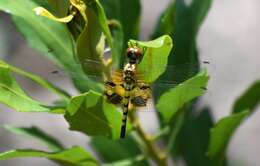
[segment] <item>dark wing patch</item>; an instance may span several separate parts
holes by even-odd
[[[113,104],[121,104],[121,102],[123,98],[119,95],[115,93],[113,93],[110,95],[106,93],[105,94],[106,96],[108,101]]]
[[[147,102],[148,100],[151,96],[151,90],[149,84],[142,83],[138,83],[140,84],[137,84],[137,88],[136,86],[134,90],[134,95],[132,99],[131,98],[131,102],[134,106],[139,107],[143,107],[147,105]]]
[[[107,85],[111,87],[115,87],[116,85],[116,84],[110,81],[107,81],[106,84]]]
[[[132,104],[137,107],[145,107],[147,102],[147,99],[144,99],[144,98],[140,96],[135,96],[137,97],[134,97],[131,101]]]
[[[150,90],[150,86],[145,84],[139,87],[141,88],[139,89],[144,90]]]

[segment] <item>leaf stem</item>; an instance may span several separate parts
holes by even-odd
[[[171,132],[168,143],[166,150],[167,155],[169,153],[170,153],[171,150],[174,145],[178,134],[183,124],[184,118],[185,118],[185,114],[184,110],[182,110],[176,115],[173,125],[172,123],[172,128],[170,134]]]
[[[145,146],[147,151],[144,153],[148,153],[146,155],[150,157],[158,166],[167,166],[167,158],[166,153],[165,153],[162,151],[155,145],[153,141],[153,137],[147,135],[141,126],[139,121],[137,117],[136,119],[136,115],[134,115],[133,111],[130,111],[129,116],[129,118],[135,129],[137,133],[137,134],[143,142]]]

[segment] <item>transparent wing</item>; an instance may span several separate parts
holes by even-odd
[[[104,69],[105,65],[105,64],[99,61],[91,60],[92,59],[88,59],[84,60],[81,64],[77,63],[76,63],[74,67],[82,68],[82,69],[87,77],[94,81],[100,82],[104,82],[106,78],[105,79],[106,75],[96,71],[98,70],[96,69]],[[49,71],[49,73],[52,77],[54,76],[74,78],[79,74],[73,71],[66,71],[56,68],[56,69]],[[114,71],[112,72],[111,70],[111,73],[105,73],[108,75],[113,75],[111,74],[115,72]]]
[[[192,96],[197,93],[201,93],[203,95],[201,96],[206,96],[207,98],[211,96],[211,94],[210,90],[206,89],[205,87],[201,87],[197,85],[195,85],[189,86],[185,88],[179,88],[184,85],[182,84],[178,84],[178,87],[173,87],[173,89],[171,89],[171,97],[167,98],[163,97],[164,103],[167,103],[167,109],[171,110],[171,111],[175,109],[180,109],[185,106],[192,100],[196,99],[197,97]],[[139,112],[144,113],[149,112],[153,112],[158,111],[155,106],[154,103],[153,97],[150,97],[145,106],[137,106],[136,109]],[[156,89],[159,90],[166,89],[165,84],[156,84],[156,86],[153,86],[152,89]],[[164,95],[169,92],[170,92],[168,88],[163,95]],[[172,86],[173,85],[169,86],[172,87]]]
[[[167,89],[175,87],[193,76],[197,73],[198,73],[200,67],[207,67],[211,65],[209,62],[205,61],[203,63],[199,65],[199,64],[188,63],[176,65],[168,65],[163,68],[165,68],[165,72],[154,82],[152,87],[158,89]],[[122,84],[122,76],[123,70],[121,69],[117,69],[109,68],[109,65],[106,64],[106,62],[102,62],[89,59],[87,59],[81,64],[77,64],[76,63],[77,67],[82,67],[84,72],[84,69],[88,69],[86,76],[92,80],[99,82],[104,83],[109,80],[117,84]],[[65,76],[72,77],[76,76],[77,73],[70,72],[70,71],[65,73],[64,71],[60,70],[56,69],[58,70],[52,70],[50,73],[55,76]],[[136,76],[139,83],[146,82],[144,78],[150,71],[149,69],[146,69],[141,71],[140,73],[137,69]],[[95,69],[100,68],[104,68],[104,66],[107,67],[106,73],[99,75],[96,74]],[[194,84],[194,88],[198,87],[198,85]],[[205,87],[201,87],[201,88],[206,89]],[[156,71],[156,68],[155,70],[152,71]]]
[[[135,95],[131,102],[136,108],[142,112],[148,112],[155,111],[152,100],[152,91],[167,91],[172,88],[174,88],[178,86],[182,86],[182,83],[193,76],[198,72],[198,68],[202,66],[206,66],[212,65],[208,63],[204,63],[200,66],[197,64],[187,63],[179,65],[171,65],[165,66],[165,73],[155,81],[152,85],[150,83],[148,89],[140,89],[140,88],[136,90]],[[104,95],[108,100],[110,102],[116,104],[120,104],[124,95],[124,88],[120,85],[124,82],[122,82],[122,69],[111,69],[108,74],[111,78],[106,78],[104,76],[88,73],[87,77],[92,80],[97,81],[104,84],[106,88],[104,90]],[[174,98],[169,101],[169,105],[180,105],[187,95],[194,92],[194,90],[198,91],[199,90],[205,93],[209,94],[209,90],[205,87],[201,87],[200,84],[194,83],[187,88],[180,94]],[[100,68],[104,66],[104,63],[92,60],[86,59],[82,64],[86,68]],[[60,76],[73,77],[77,73],[70,72],[66,73],[61,70],[54,70],[49,73],[55,76]],[[137,71],[136,75],[139,85],[146,82],[142,79],[146,72],[149,72],[149,68],[142,73]],[[79,67],[82,67],[80,63],[76,65]]]

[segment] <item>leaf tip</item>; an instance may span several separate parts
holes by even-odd
[[[36,15],[41,15],[43,13],[44,9],[45,8],[39,7],[37,7],[32,10],[34,11]]]

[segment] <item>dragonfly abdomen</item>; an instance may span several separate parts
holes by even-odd
[[[123,78],[124,82],[123,86],[125,90],[125,92],[123,102],[123,114],[122,119],[121,132],[120,137],[123,138],[125,137],[126,125],[127,121],[127,117],[129,109],[129,105],[131,100],[131,92],[133,91],[136,81],[134,76],[135,70],[135,64],[127,64],[124,69]]]
[[[126,127],[127,119],[129,108],[130,94],[130,90],[129,92],[126,88],[124,97],[123,102],[123,104],[122,102],[123,106],[123,113],[121,125],[121,130],[120,137],[123,138],[125,137]]]

